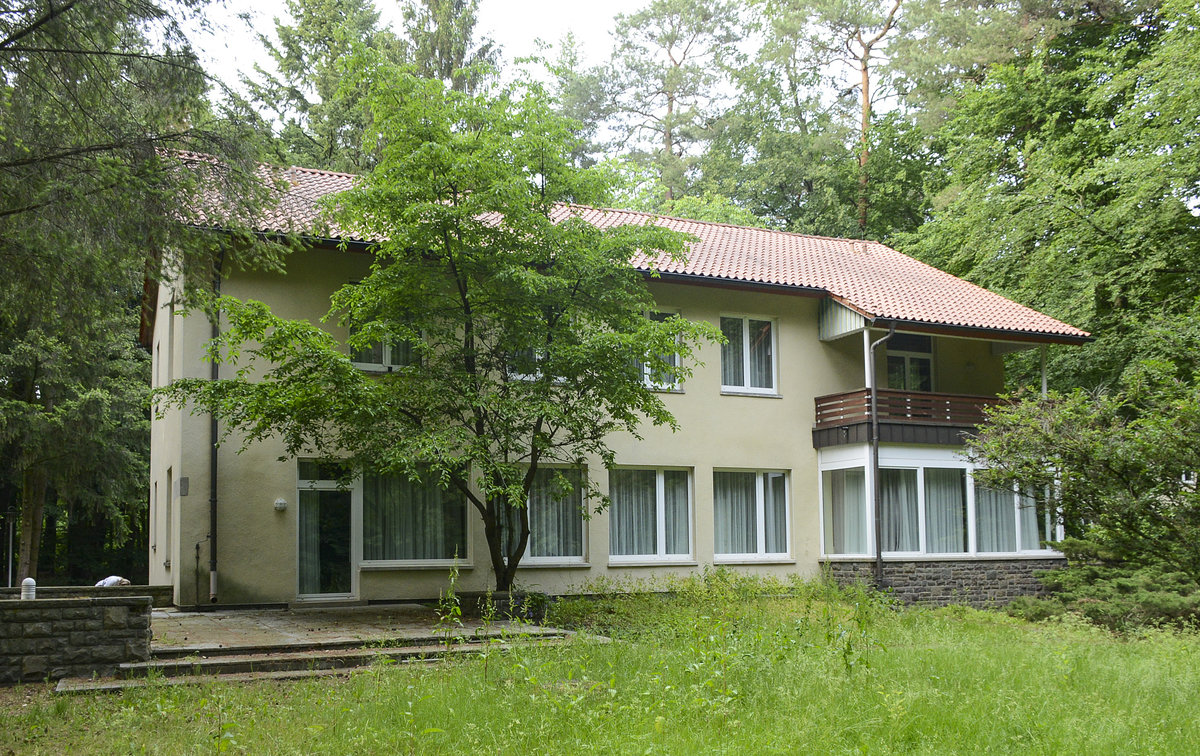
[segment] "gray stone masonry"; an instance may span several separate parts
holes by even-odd
[[[94,597],[99,598],[137,596],[151,596],[155,608],[173,606],[173,587],[169,585],[136,585],[107,587],[85,586],[46,586],[38,585],[37,590],[38,599],[63,598],[77,598]],[[19,599],[21,588],[19,587],[0,587],[0,600],[9,599]]]
[[[964,604],[980,608],[1004,606],[1020,596],[1042,596],[1047,592],[1035,576],[1035,572],[1066,567],[1066,558],[900,561],[885,561],[883,569],[884,585],[897,598],[905,603],[934,606]],[[870,585],[874,583],[875,562],[871,560],[851,561],[829,561],[824,563],[824,568],[833,580],[841,585],[859,582]]]
[[[15,600],[0,600],[0,683],[35,682],[72,676],[113,675],[122,662],[149,660],[151,637],[151,598],[146,596],[127,597]]]

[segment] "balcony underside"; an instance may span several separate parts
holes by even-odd
[[[984,410],[1001,402],[994,397],[885,390],[878,390],[879,439],[881,443],[938,445],[945,446],[961,445],[985,417]],[[816,421],[813,431],[813,448],[866,443],[870,441],[870,393],[866,389],[816,398]]]

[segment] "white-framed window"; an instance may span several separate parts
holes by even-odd
[[[638,362],[637,366],[641,373],[643,381],[649,388],[662,391],[673,391],[679,388],[678,376],[673,370],[661,371],[656,371],[650,364]],[[664,322],[677,314],[676,312],[657,311],[646,314],[648,318],[656,322]],[[679,367],[679,357],[677,353],[672,353],[667,355],[662,355],[663,361],[674,367]]]
[[[781,471],[750,471],[716,470],[713,481],[714,551],[717,561],[774,560],[786,558],[790,549],[788,505],[787,474]]]
[[[879,472],[882,545],[884,555],[924,556],[987,555],[1053,552],[1042,543],[1062,537],[1053,508],[1044,496],[1029,492],[988,490],[974,482],[971,468],[946,461],[907,466],[883,466]],[[864,466],[824,468],[821,473],[822,531],[822,553],[828,556],[867,556],[873,554],[873,514],[869,509],[868,481]]]
[[[362,537],[363,563],[372,565],[394,564],[398,566],[420,563],[425,565],[448,564],[467,559],[467,504],[465,496],[457,490],[442,488],[434,478],[427,477],[414,481],[401,476],[365,474],[361,480],[363,514]]]
[[[609,495],[610,563],[655,561],[686,561],[691,559],[691,526],[692,518],[690,473],[683,469],[614,468],[609,471]]]
[[[895,390],[918,391],[933,391],[934,383],[933,377],[932,336],[900,333],[894,335],[885,343],[887,366],[887,388]]]
[[[391,372],[398,368],[417,364],[416,354],[410,342],[406,341],[394,342],[376,342],[362,349],[356,350],[351,353],[351,361],[357,367],[363,370],[377,372]],[[351,326],[351,335],[355,333],[355,329]]]
[[[770,319],[745,316],[729,316],[721,315],[720,328],[727,341],[721,348],[722,391],[742,393],[775,394],[777,389],[776,339],[774,321]]]
[[[521,565],[585,563],[585,526],[584,469],[575,467],[541,467],[536,470],[527,505],[530,524],[530,535]],[[519,522],[514,511],[512,521],[500,523],[503,530],[514,543],[519,536]]]

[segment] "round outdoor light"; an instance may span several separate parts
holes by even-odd
[[[279,512],[285,511],[288,506],[287,500],[282,497],[278,497],[274,502],[274,509]]]

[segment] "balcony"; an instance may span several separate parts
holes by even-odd
[[[877,391],[881,442],[947,445],[962,445],[964,432],[969,432],[984,419],[984,409],[1002,403],[996,397],[902,391],[882,389]],[[846,444],[866,443],[869,439],[870,425],[870,391],[863,390],[817,397],[813,440],[815,448]]]

